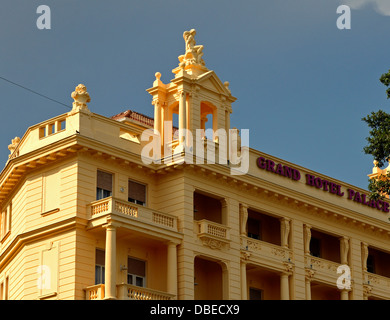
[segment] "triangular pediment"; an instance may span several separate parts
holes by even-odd
[[[215,72],[211,70],[197,77],[197,84],[204,87],[205,88],[210,90],[227,96],[231,96],[231,94],[230,90],[226,87],[215,73]]]

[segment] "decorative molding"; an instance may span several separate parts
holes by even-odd
[[[91,114],[90,110],[88,109],[87,105],[91,100],[91,99],[87,90],[86,86],[82,84],[79,84],[72,93],[71,96],[74,99],[73,106],[72,110],[68,113],[68,115],[72,115],[78,112],[84,112],[88,114]]]
[[[306,280],[307,280],[311,281],[314,276],[315,272],[316,271],[310,268],[305,268],[305,276]]]
[[[203,245],[208,247],[212,249],[216,249],[219,250],[223,249],[226,244],[227,243],[216,239],[205,237],[207,238],[201,238],[202,242]]]
[[[251,256],[251,252],[241,250],[241,259],[245,260],[249,260]]]
[[[283,266],[284,266],[286,272],[289,274],[293,273],[294,269],[294,264],[290,262],[285,262],[287,261],[283,262]]]
[[[371,285],[365,284],[363,286],[363,295],[367,297],[371,295],[373,287]]]

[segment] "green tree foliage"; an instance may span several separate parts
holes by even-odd
[[[389,162],[390,154],[390,115],[382,110],[374,112],[361,119],[365,121],[370,129],[369,136],[365,139],[368,141],[368,145],[363,148],[364,152],[373,156],[376,161],[378,161],[378,167],[382,167],[386,161]],[[370,179],[368,188],[371,192],[370,199],[376,199],[381,198],[385,194],[390,194],[390,172],[386,176],[382,175],[378,180]],[[388,100],[390,97],[390,70],[381,76],[379,80],[383,84],[388,88],[386,91]]]

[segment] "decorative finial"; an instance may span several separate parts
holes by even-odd
[[[18,145],[20,141],[20,138],[19,137],[15,137],[15,138],[11,140],[11,144],[8,147],[8,148],[10,151],[9,159],[10,157],[11,159],[11,157]],[[18,156],[17,154],[16,156]]]
[[[154,82],[153,81],[153,86],[156,87],[156,86],[160,86],[164,87],[165,86],[161,80],[160,81],[161,75],[161,73],[160,72],[156,72],[155,74],[155,78],[156,78]]]
[[[71,96],[74,100],[72,109],[71,114],[73,114],[80,111],[88,113],[90,113],[90,111],[87,106],[87,105],[91,100],[91,99],[87,90],[86,86],[82,84],[79,84],[72,93]]]
[[[227,81],[225,81],[224,84],[225,88],[227,89],[229,93],[231,92],[229,88],[230,83]]]
[[[375,160],[373,161],[374,167],[378,167],[379,161],[377,160]]]

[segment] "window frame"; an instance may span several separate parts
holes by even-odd
[[[128,198],[127,196],[128,202],[129,202],[137,204],[145,207],[147,206],[148,194],[148,185],[142,182],[129,178],[128,181]],[[140,185],[144,186],[145,190],[145,202],[140,201],[129,197],[130,191],[130,182],[133,182]]]
[[[97,201],[110,197],[112,197],[114,193],[114,184],[115,174],[111,172],[104,170],[98,168],[96,171],[96,201]],[[106,189],[101,188],[99,187],[98,178],[98,173],[100,172],[111,175],[111,191]],[[106,195],[105,193],[106,191]]]
[[[105,284],[105,250],[97,248],[95,248],[95,285],[104,284]],[[97,263],[96,259],[97,251],[101,251],[104,255],[104,264],[101,264]],[[98,268],[100,283],[98,280],[97,274],[97,270]]]
[[[145,288],[147,287],[147,260],[143,260],[135,257],[129,256],[128,257],[127,262],[128,260],[127,271],[127,284]],[[129,261],[130,259],[140,261],[144,263],[144,270],[145,276],[134,274],[129,272]],[[137,278],[142,279],[143,285],[141,286],[137,285]],[[132,282],[131,280],[132,283],[129,282],[129,277],[131,276]]]

